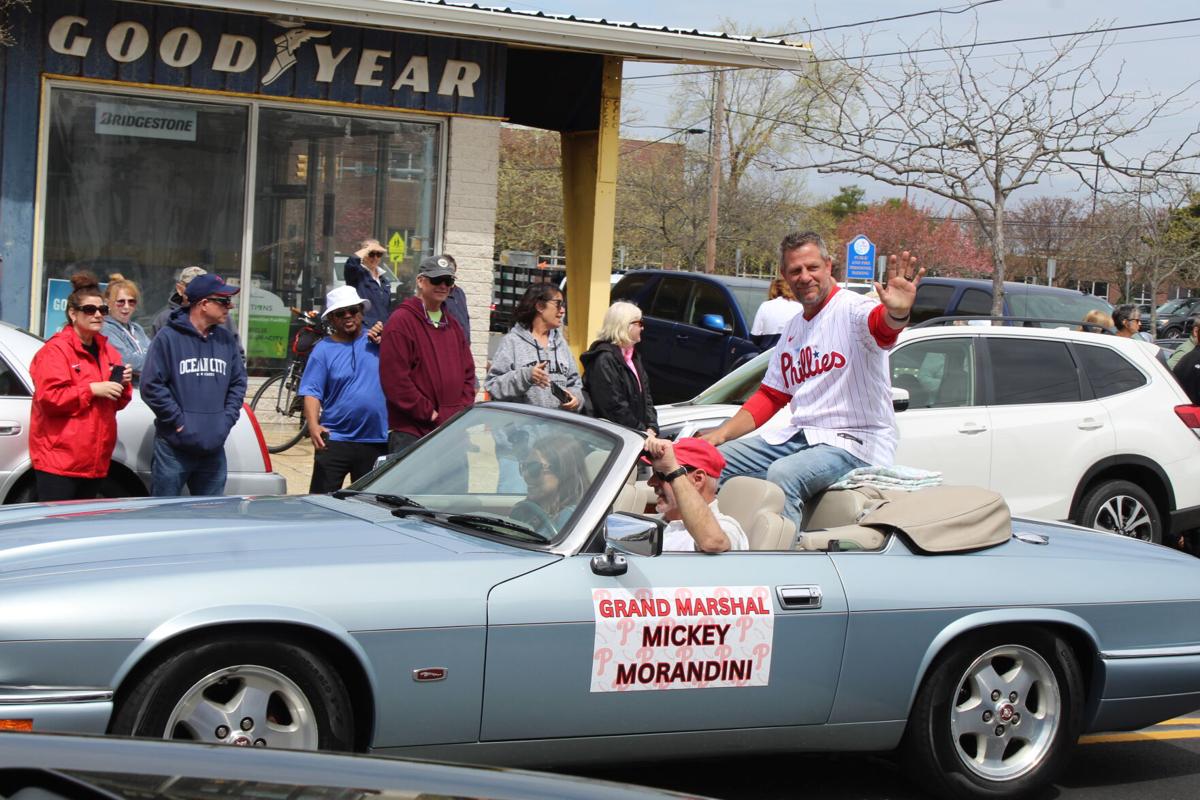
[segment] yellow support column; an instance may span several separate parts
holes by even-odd
[[[564,185],[564,210],[569,306],[567,340],[576,358],[584,351],[599,328],[609,302],[615,220],[615,203],[619,141],[620,105],[622,61],[616,57],[604,57],[599,130],[562,133],[562,169]]]

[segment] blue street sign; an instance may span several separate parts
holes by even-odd
[[[864,235],[859,234],[847,243],[847,280],[863,280],[870,281],[875,279],[875,264],[876,246]]]

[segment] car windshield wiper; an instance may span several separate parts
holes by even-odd
[[[360,496],[368,497],[386,505],[417,510],[426,509],[423,505],[404,496],[394,494],[369,492],[349,489],[342,489],[330,493],[334,498],[345,499],[349,497]]]
[[[534,542],[547,542],[551,540],[535,530],[521,523],[499,516],[490,515],[435,511],[422,507],[401,507],[393,510],[392,515],[399,517],[415,515],[426,516],[439,522],[471,528],[477,530],[491,531],[497,529],[524,537]]]

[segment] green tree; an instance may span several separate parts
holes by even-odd
[[[862,201],[865,196],[865,190],[856,186],[849,185],[840,187],[838,193],[823,204],[824,208],[839,222],[849,216],[863,211],[868,207]]]

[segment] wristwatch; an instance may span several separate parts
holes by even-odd
[[[684,466],[679,466],[674,470],[662,476],[662,481],[670,483],[677,478],[687,474],[687,468]]]

